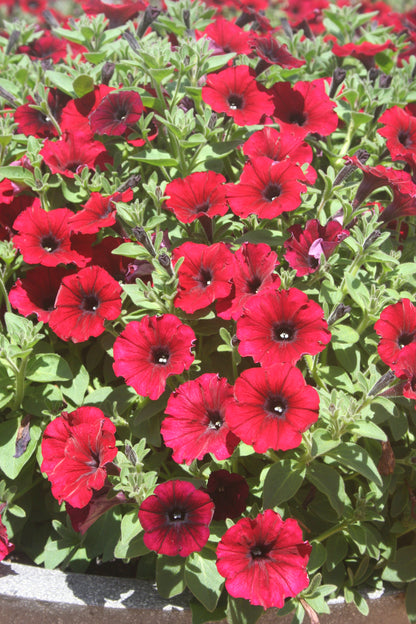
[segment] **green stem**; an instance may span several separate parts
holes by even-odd
[[[333,535],[338,533],[340,532],[348,526],[348,522],[344,522],[334,527],[323,532],[322,534],[312,540],[320,543]]]
[[[42,477],[39,477],[26,487],[21,489],[19,489],[18,493],[14,496],[12,501],[10,505],[8,506],[12,507],[15,502],[24,496],[27,492],[31,490],[39,484],[45,481]]]
[[[21,361],[20,367],[18,373],[16,377],[15,394],[15,398],[14,405],[15,409],[19,408],[23,400],[25,389],[25,378],[27,363],[29,358],[29,354],[28,356],[23,357]]]
[[[11,305],[8,296],[7,289],[6,291],[5,285],[2,278],[0,276],[0,304],[3,299],[4,299],[7,312],[11,313],[12,311]]]

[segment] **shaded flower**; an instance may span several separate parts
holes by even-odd
[[[70,518],[71,524],[74,530],[82,535],[84,535],[88,529],[93,524],[105,513],[110,509],[127,501],[127,499],[123,492],[118,492],[115,496],[107,497],[112,490],[112,486],[106,482],[101,489],[93,492],[91,499],[87,504],[81,508],[73,507],[68,501],[65,506],[67,512]]]
[[[213,471],[210,475],[207,485],[207,491],[215,505],[213,520],[221,521],[227,518],[235,518],[239,516],[244,512],[249,494],[249,487],[244,477],[239,474],[230,472],[224,469]]]
[[[170,556],[178,556],[187,557],[190,553],[200,551],[208,541],[209,535],[209,527],[214,511],[214,504],[208,494],[196,488],[191,482],[174,480],[159,484],[154,490],[154,494],[144,500],[138,512],[139,520],[145,532],[143,537],[145,545],[151,550]]]
[[[8,540],[7,530],[2,521],[1,517],[1,513],[5,505],[0,505],[0,561],[2,561],[8,554],[14,550],[14,545]]]
[[[52,138],[58,136],[58,131],[46,114],[32,107],[36,102],[31,96],[27,96],[27,103],[16,108],[14,115],[14,119],[18,125],[17,131],[27,136],[33,136],[41,138]],[[66,103],[70,100],[69,96],[56,89],[50,89],[48,96],[48,105],[55,119],[59,123],[62,110]]]
[[[400,351],[397,360],[397,364],[394,371],[396,375],[405,380],[402,388],[403,396],[415,400],[416,398],[416,343],[414,341]]]
[[[285,68],[292,68],[299,67],[305,64],[306,60],[297,59],[290,54],[286,45],[285,44],[281,44],[270,34],[262,36],[252,37],[250,41],[252,47],[261,59],[256,68],[256,74],[258,75],[270,66],[275,64]]]
[[[229,594],[236,598],[244,598],[254,605],[260,605],[265,608],[274,607],[283,608],[285,598],[295,596],[308,587],[309,581],[306,568],[312,548],[307,541],[303,541],[302,532],[296,520],[291,518],[283,521],[280,515],[269,509],[253,518],[243,518],[225,532],[217,548],[217,570],[226,579],[225,586]]]
[[[380,341],[378,347],[378,352],[381,360],[391,368],[398,377],[402,373],[398,364],[399,356],[408,349],[409,345],[416,342],[416,307],[408,298],[404,298],[396,304],[390,305],[383,309],[380,315],[380,319],[375,323],[374,328],[376,332],[380,337]]]
[[[90,128],[95,134],[119,136],[124,135],[128,130],[132,130],[140,118],[143,112],[143,104],[140,95],[134,91],[129,91],[117,90],[110,93],[104,97],[89,117]]]
[[[41,465],[41,471],[46,473],[52,485],[52,494],[60,502],[65,501],[77,508],[82,508],[90,502],[94,490],[100,490],[104,485],[107,475],[106,465],[114,459],[117,453],[114,434],[116,430],[115,426],[109,418],[97,407],[83,406],[70,413],[64,412],[48,424],[44,432],[41,445],[43,461]]]

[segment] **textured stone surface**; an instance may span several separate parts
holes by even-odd
[[[168,601],[161,598],[152,584],[137,580],[78,574],[66,574],[57,570],[49,570],[18,564],[11,564],[2,562],[0,566],[0,602],[1,624],[187,624],[191,624],[191,617],[186,601],[181,596]],[[336,601],[331,604],[331,615],[320,615],[320,624],[410,624],[405,612],[403,594],[389,594],[380,596],[376,594],[367,596],[371,614],[367,617],[360,615],[353,605],[346,605],[341,601]],[[292,616],[277,618],[275,610],[271,609],[260,619],[260,624],[290,624]]]

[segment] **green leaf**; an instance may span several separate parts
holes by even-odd
[[[348,545],[346,539],[341,532],[332,536],[326,541],[327,557],[325,564],[325,568],[329,571],[334,570],[337,566],[345,557],[348,551]]]
[[[45,73],[46,78],[56,87],[65,93],[73,98],[76,96],[73,90],[73,83],[71,78],[63,73],[51,70],[47,70]]]
[[[162,597],[166,598],[170,598],[180,594],[183,592],[186,586],[184,576],[186,559],[180,556],[172,557],[162,555],[158,555],[156,566],[156,581],[158,590]]]
[[[240,598],[233,598],[229,595],[227,610],[226,609],[227,617],[227,624],[255,624],[264,612],[264,609],[260,606],[251,605],[248,600]]]
[[[92,77],[85,74],[81,74],[75,79],[73,83],[73,89],[76,95],[80,98],[94,89],[94,81]]]
[[[37,443],[41,435],[41,428],[35,424],[30,424],[30,440],[23,454],[19,458],[14,457],[16,449],[16,441],[21,421],[20,419],[14,418],[0,423],[0,470],[10,479],[15,479],[28,461],[30,460],[37,447]]]
[[[224,585],[225,580],[219,573],[216,566],[216,555],[213,551],[204,550],[203,555],[197,552],[192,553],[187,559],[185,570],[185,580],[186,584],[195,597],[201,602],[208,611],[213,611],[216,607]]]
[[[352,328],[346,325],[341,324],[337,324],[331,328],[332,338],[332,342],[334,343],[336,342],[350,345],[358,342],[360,337],[358,333]]]
[[[269,469],[264,482],[263,495],[263,504],[264,508],[271,509],[292,498],[299,489],[303,482],[306,470],[304,466],[299,464],[296,460],[284,459],[278,463],[273,464]]]
[[[31,357],[28,363],[26,377],[31,381],[39,382],[62,381],[67,381],[73,379],[73,374],[66,361],[60,356],[57,354],[49,353],[47,354],[37,354],[33,357]]]
[[[351,297],[358,305],[363,311],[368,311],[370,304],[370,296],[368,291],[360,277],[354,276],[348,273],[345,273],[345,283],[347,287],[348,292]]]
[[[108,54],[107,52],[85,52],[83,56],[87,59],[86,60],[95,65],[96,65],[102,62],[107,58]]]
[[[89,383],[89,375],[87,370],[83,364],[81,364],[78,371],[77,371],[72,380],[68,381],[69,385],[61,384],[61,388],[62,394],[69,399],[76,406],[82,406],[85,394],[87,391]]]
[[[406,596],[405,601],[406,611],[410,622],[416,622],[416,581],[412,581],[408,586],[406,592]]]
[[[362,613],[365,617],[369,612],[369,608],[367,603],[363,596],[356,590],[352,588],[345,586],[344,589],[344,596],[347,603],[353,602],[356,606],[360,613]]]
[[[35,181],[32,172],[26,168],[21,166],[12,166],[6,166],[0,167],[0,181],[6,178],[12,181],[20,182],[24,182],[29,185],[33,185]]]
[[[311,453],[313,458],[323,455],[334,448],[339,445],[339,440],[334,440],[326,430],[321,428],[319,428],[313,431],[312,438]]]
[[[407,582],[416,580],[416,545],[405,546],[397,550],[394,561],[388,562],[382,574],[382,579],[391,582]]]
[[[365,421],[357,420],[348,427],[348,430],[362,437],[383,441],[387,441],[387,437],[383,430],[371,421]]]
[[[192,624],[204,624],[224,620],[226,617],[225,606],[218,606],[213,612],[209,612],[203,605],[196,601],[190,600],[190,605],[192,616]]]
[[[312,549],[307,568],[309,573],[312,573],[320,569],[325,562],[327,557],[327,551],[324,545],[319,542],[315,542],[311,541]]]
[[[147,151],[140,152],[137,156],[137,154],[132,155],[131,159],[146,163],[151,165],[160,166],[177,166],[177,160],[173,158],[169,152],[152,148]]]
[[[342,443],[333,450],[328,453],[331,457],[345,466],[357,472],[381,488],[383,487],[383,482],[374,462],[366,450],[358,445],[351,443]]]
[[[307,477],[315,487],[327,497],[330,504],[339,516],[343,513],[345,506],[350,503],[349,499],[345,491],[344,483],[339,473],[333,468],[319,461],[314,461],[308,466],[307,473]]]

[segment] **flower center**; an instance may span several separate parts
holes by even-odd
[[[195,206],[195,213],[204,212],[205,214],[208,210],[210,206],[209,202],[207,201],[204,202]]]
[[[185,520],[186,515],[185,511],[178,508],[175,508],[169,512],[168,515],[170,521],[174,523],[179,522],[181,522]]]
[[[271,544],[257,544],[251,548],[250,553],[251,556],[253,560],[257,560],[260,559],[267,558],[268,553],[272,550],[273,545]]]
[[[264,409],[271,415],[279,418],[283,418],[285,413],[287,409],[287,404],[286,400],[279,395],[269,395],[266,400],[264,405]]]
[[[41,245],[43,249],[49,253],[51,253],[58,249],[60,245],[58,240],[51,234],[50,234],[43,237],[42,237],[41,241]]]
[[[94,312],[98,309],[99,305],[99,301],[96,295],[91,294],[84,297],[82,302],[81,307],[84,311]]]
[[[201,267],[197,280],[200,282],[202,286],[206,287],[212,284],[212,273],[210,269],[202,268]]]
[[[207,410],[207,413],[209,420],[208,428],[211,429],[219,430],[222,426],[223,424],[223,420],[219,410]]]
[[[276,184],[268,184],[264,190],[263,195],[264,198],[268,201],[273,201],[278,198],[281,193],[281,189],[280,185]]]
[[[257,293],[262,283],[262,281],[258,276],[254,276],[251,280],[247,281],[247,286],[248,292],[253,294]]]
[[[155,364],[163,366],[167,365],[169,361],[170,355],[169,350],[165,347],[155,347],[152,351],[152,362]]]
[[[306,121],[306,117],[304,116],[302,112],[299,111],[292,114],[289,119],[289,122],[297,125],[302,126],[304,125]]]
[[[79,167],[83,164],[78,161],[74,161],[67,163],[65,167],[68,170],[73,172],[77,172],[78,167]]]
[[[412,145],[412,141],[410,136],[408,132],[401,130],[398,135],[398,140],[403,146],[407,148],[411,146]]]
[[[228,97],[228,104],[230,109],[233,110],[237,110],[243,108],[243,105],[244,101],[242,97],[242,96],[234,94],[233,94]]]
[[[279,342],[289,342],[293,341],[295,334],[294,328],[291,324],[287,323],[280,323],[274,325],[272,331],[272,337],[274,341]]]
[[[123,107],[115,112],[115,119],[119,121],[124,121],[126,118],[128,114],[128,113]]]
[[[411,333],[404,333],[399,336],[398,341],[398,345],[400,349],[412,343],[414,339],[414,335]]]

